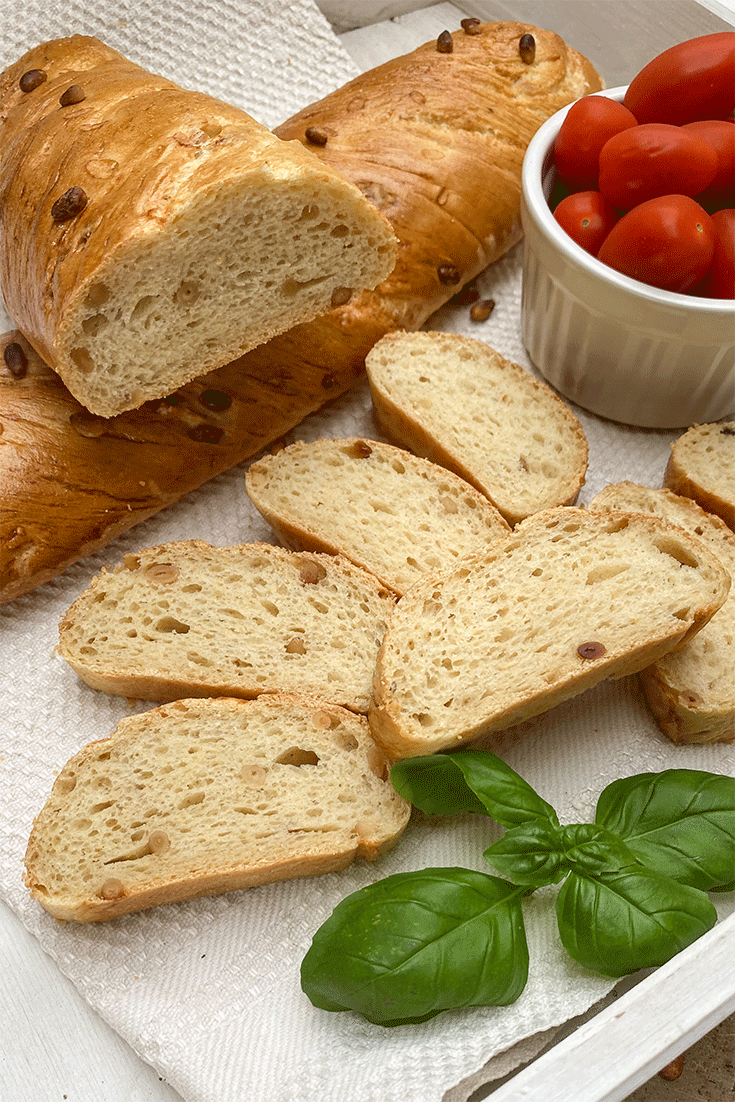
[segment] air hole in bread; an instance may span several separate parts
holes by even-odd
[[[110,299],[110,289],[103,283],[92,284],[87,294],[84,305],[91,309],[96,310]]]
[[[588,572],[585,584],[590,585],[615,577],[629,569],[629,564],[625,563],[609,563],[592,569]]]
[[[163,616],[155,625],[155,630],[161,632],[166,633],[187,634],[190,629],[189,625],[183,623],[172,616]]]
[[[678,619],[683,620],[688,620],[691,615],[691,606],[687,606],[674,611],[672,612],[673,616]]]
[[[109,318],[103,313],[96,313],[83,321],[82,324],[83,331],[88,335],[95,336],[103,330],[109,323]]]
[[[205,796],[204,792],[199,791],[197,792],[193,792],[184,797],[178,804],[177,806],[180,811],[200,804],[204,801]]]
[[[275,759],[277,763],[297,767],[301,767],[305,765],[319,765],[319,758],[315,752],[301,748],[302,747],[292,746]]]
[[[281,291],[284,297],[293,297],[297,295],[306,288],[320,285],[327,280],[328,276],[319,276],[311,279],[302,281],[292,278],[285,280],[281,287]]]
[[[173,296],[173,300],[177,305],[184,306],[190,305],[196,302],[200,294],[200,284],[198,280],[182,280]]]
[[[346,236],[349,234],[349,230],[347,226],[343,224],[339,224],[333,228],[331,232],[331,236],[335,238],[341,238]]]
[[[94,805],[89,809],[91,814],[96,814],[112,806],[115,801],[109,800],[111,801],[102,802]]]
[[[95,364],[91,355],[87,349],[82,347],[78,347],[71,350],[70,357],[80,372],[87,374],[95,370]]]
[[[150,295],[145,295],[140,298],[131,312],[130,321],[132,323],[140,321],[150,317],[154,305],[158,300],[158,296]]]
[[[308,204],[303,209],[300,217],[300,221],[310,221],[319,216],[319,207],[315,204]]]
[[[671,557],[682,565],[694,568],[699,567],[699,562],[697,558],[687,552],[679,543],[672,539],[667,539],[662,537],[653,541],[658,550]]]

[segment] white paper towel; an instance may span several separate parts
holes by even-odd
[[[527,988],[514,1006],[448,1014],[421,1025],[383,1030],[351,1014],[329,1014],[314,1009],[299,988],[299,964],[315,930],[343,896],[385,874],[432,865],[459,865],[488,871],[481,854],[498,830],[485,818],[412,822],[398,848],[376,865],[359,865],[341,874],[268,886],[192,903],[162,907],[91,928],[56,923],[29,898],[22,884],[22,860],[31,824],[63,762],[88,741],[107,735],[122,716],[148,706],[107,697],[84,686],[54,653],[59,617],[101,566],[141,547],[171,539],[202,538],[219,545],[274,537],[246,498],[243,466],[221,476],[40,589],[0,609],[0,634],[5,673],[0,696],[0,893],[92,1006],[190,1102],[381,1102],[398,1097],[408,1102],[440,1102],[446,1092],[457,1102],[483,1080],[475,1075],[491,1057],[528,1038],[509,1063],[533,1052],[537,1035],[584,1011],[609,992],[612,982],[588,973],[564,955],[555,930],[552,889],[539,890],[525,905],[532,968]],[[356,69],[311,0],[177,3],[28,3],[22,8],[0,0],[2,65],[39,40],[75,32],[95,34],[148,68],[236,103],[270,126],[352,77]],[[658,733],[632,678],[604,685],[495,739],[494,748],[556,807],[563,822],[590,819],[599,790],[616,777],[677,765],[735,773],[733,746],[674,747]],[[584,502],[608,482],[624,477],[659,486],[673,434],[622,428],[578,411],[590,444],[590,466]],[[445,307],[428,326],[482,338],[531,370],[519,333],[520,277],[518,249],[480,280],[481,294],[495,298],[497,306],[487,323],[473,324],[465,307]],[[365,385],[300,425],[292,438],[377,434]],[[717,904],[723,916],[735,908],[731,895]]]

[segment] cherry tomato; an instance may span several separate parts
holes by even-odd
[[[723,120],[703,120],[685,124],[682,129],[696,134],[711,144],[715,149],[718,159],[718,170],[713,180],[704,190],[696,195],[697,202],[710,211],[725,208],[729,208],[735,206],[735,122]]]
[[[569,110],[561,126],[554,143],[554,160],[558,175],[571,191],[597,189],[599,151],[609,138],[623,130],[636,126],[637,121],[634,115],[615,100],[600,95],[589,95],[575,102]]]
[[[696,195],[710,184],[718,171],[718,158],[713,146],[696,133],[668,124],[651,123],[640,125],[615,135],[606,142],[599,155],[599,189],[608,201],[624,211],[658,196],[669,194]]]
[[[597,255],[600,247],[620,215],[618,211],[608,203],[598,191],[583,191],[571,194],[560,202],[554,212],[555,219],[573,240],[589,253]]]
[[[658,55],[640,71],[630,84],[623,100],[624,105],[631,110],[640,123],[657,122],[679,125],[700,119],[732,119],[735,103],[735,31],[727,31],[695,38],[676,45]]]
[[[650,285],[680,293],[685,292],[704,277],[710,266],[714,252],[715,230],[712,220],[700,205],[688,196],[668,195],[655,198],[641,204],[622,216],[612,229],[603,243],[598,254],[600,260],[629,277]]]
[[[715,228],[716,236],[712,261],[709,269],[703,281],[692,288],[692,294],[714,298],[735,299],[735,209],[722,209],[712,215],[711,220]]]

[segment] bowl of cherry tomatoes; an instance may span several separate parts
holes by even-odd
[[[522,173],[521,217],[524,233],[521,320],[524,344],[534,364],[556,390],[582,408],[617,422],[647,428],[676,429],[735,415],[735,127],[733,120],[735,31],[684,42],[654,59],[627,86],[594,93],[558,112],[541,127],[528,146]]]

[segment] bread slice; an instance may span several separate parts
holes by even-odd
[[[531,513],[573,502],[584,482],[588,455],[587,442],[580,423],[553,391],[519,366],[508,361],[483,342],[453,334],[421,331],[391,333],[379,340],[367,357],[366,365],[376,415],[387,436],[455,472],[481,491],[513,526]]]
[[[374,659],[395,600],[372,575],[332,555],[300,554],[266,544],[213,547],[199,540],[159,545],[129,556],[112,571],[102,571],[69,609],[59,625],[59,653],[89,686],[111,693],[140,699],[166,701],[184,697],[223,695],[250,698],[269,692],[298,692],[328,700],[362,713],[367,710]]]
[[[345,868],[358,856],[372,860],[395,844],[409,820],[410,807],[390,786],[386,759],[371,738],[365,717],[286,693],[249,701],[228,698],[184,700],[124,719],[108,738],[87,745],[64,765],[32,829],[25,858],[26,883],[35,899],[55,918],[83,922],[107,920],[139,909],[296,877],[321,874]]]
[[[350,438],[297,442],[275,453],[263,456],[249,467],[245,482],[253,503],[287,546],[341,554],[375,575],[399,596],[422,574],[452,566],[460,557],[482,548],[509,531],[509,527],[497,510],[475,488],[445,469],[391,445],[373,440]]]
[[[671,445],[671,453],[664,477],[664,485],[673,492],[693,499],[706,511],[719,515],[731,529],[735,530],[735,421],[693,426]]]
[[[605,679],[637,672],[699,631],[725,600],[730,578],[714,554],[696,538],[651,516],[560,508],[535,515],[518,526],[510,536],[446,572],[420,579],[397,604],[379,650],[369,720],[372,732],[392,758],[410,757],[458,746],[541,713]]]
[[[642,671],[639,676],[650,707],[662,731],[676,744],[735,740],[735,586],[732,586],[725,602],[708,623],[692,638]],[[589,502],[589,509],[621,510],[652,514],[684,529],[708,545],[733,579],[735,575],[735,535],[720,518],[703,510],[692,500],[663,489],[651,489],[626,481],[607,486]]]
[[[0,116],[4,122],[0,155],[0,281],[7,310],[39,355],[59,373],[71,393],[94,414],[107,417],[168,394],[189,380],[218,368],[272,337],[347,301],[353,290],[373,288],[393,269],[397,245],[390,224],[354,185],[296,141],[283,141],[241,110],[147,72],[96,39],[77,35],[36,46],[0,75]],[[31,91],[22,90],[20,76],[38,68],[47,78]],[[60,107],[60,100],[71,87],[81,99]]]

